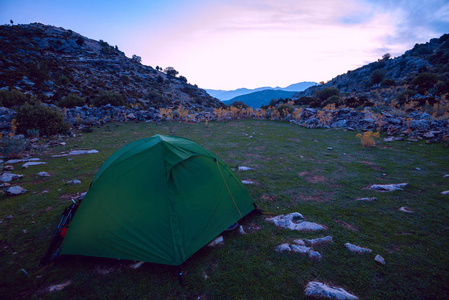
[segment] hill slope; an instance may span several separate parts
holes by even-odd
[[[39,100],[49,103],[56,103],[66,96],[74,93],[91,101],[101,90],[121,94],[130,103],[136,102],[150,106],[176,106],[181,105],[187,108],[199,108],[221,107],[222,103],[197,87],[186,83],[184,79],[171,76],[140,63],[140,57],[136,56],[129,58],[115,46],[110,46],[107,42],[92,40],[70,30],[36,23],[24,25],[0,26],[0,89],[18,89],[29,94],[37,96]]]
[[[247,105],[254,108],[258,108],[264,105],[267,105],[273,99],[277,100],[281,98],[290,98],[296,93],[291,91],[273,90],[265,90],[261,91],[255,92],[248,94],[239,96],[227,101],[222,102],[229,105],[236,101],[240,101],[245,103]]]

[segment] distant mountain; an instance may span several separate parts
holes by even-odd
[[[258,108],[263,105],[267,105],[273,99],[286,98],[290,98],[297,92],[293,91],[288,91],[269,89],[271,90],[264,90],[243,95],[235,97],[227,101],[223,101],[224,104],[229,105],[236,101],[242,101],[247,105],[254,108]]]
[[[222,101],[229,100],[239,96],[248,94],[265,90],[273,90],[290,91],[299,92],[317,84],[318,83],[312,82],[302,82],[290,85],[284,88],[278,87],[272,88],[274,87],[261,87],[254,89],[241,88],[234,90],[224,90],[204,89],[208,94]]]

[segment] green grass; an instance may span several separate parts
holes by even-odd
[[[109,124],[90,133],[79,134],[76,138],[65,138],[66,145],[51,147],[35,154],[48,164],[21,169],[17,164],[13,172],[25,175],[18,183],[29,191],[26,195],[0,198],[0,263],[0,299],[33,298],[63,298],[236,299],[302,299],[304,286],[313,279],[341,286],[363,299],[446,298],[449,293],[449,259],[446,252],[449,247],[449,198],[440,194],[449,188],[449,179],[442,176],[449,173],[449,149],[440,144],[397,142],[388,143],[381,141],[376,147],[362,148],[355,132],[332,129],[308,129],[282,122],[245,120],[226,123],[195,124],[163,123],[159,125],[148,123]],[[86,257],[68,257],[41,271],[39,265],[62,211],[70,202],[70,197],[87,190],[92,179],[104,160],[122,145],[154,134],[175,135],[190,138],[222,158],[230,167],[247,166],[255,170],[235,173],[242,179],[251,179],[258,184],[246,186],[257,203],[267,212],[278,214],[300,212],[307,220],[328,226],[327,232],[303,233],[280,229],[265,220],[266,216],[250,215],[239,222],[249,234],[241,235],[237,230],[224,234],[225,244],[214,248],[204,247],[183,265],[185,288],[178,285],[177,268],[147,263],[135,270],[128,267],[134,262]],[[323,255],[322,261],[312,261],[299,254],[274,252],[275,247],[282,243],[291,243],[293,239],[322,237],[330,234],[335,241],[331,244],[314,248]],[[402,191],[381,193],[365,189],[370,183],[409,183]],[[98,154],[58,158],[50,157],[70,149],[98,149]],[[371,254],[357,255],[348,252],[343,245],[347,242],[373,249]],[[71,280],[72,284],[60,291],[48,293],[46,287]],[[360,197],[377,197],[376,201],[365,203],[354,200]],[[386,265],[380,265],[373,260],[377,253],[386,259]],[[75,178],[81,180],[81,185],[69,186],[64,183]],[[416,213],[410,214],[397,211],[402,206],[410,207]],[[53,173],[51,178],[37,178],[40,171]],[[25,269],[31,276],[27,277],[20,269]]]

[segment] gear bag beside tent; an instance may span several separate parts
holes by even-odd
[[[133,142],[119,149],[106,160],[96,174],[89,190],[76,212],[64,238],[60,254],[80,255],[126,259],[172,265],[180,265],[201,248],[206,245],[223,231],[256,208],[254,201],[242,183],[227,165],[210,152],[192,141],[184,138],[155,135],[155,136]]]

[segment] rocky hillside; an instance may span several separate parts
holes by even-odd
[[[131,58],[126,57],[122,51],[102,40],[96,41],[69,30],[37,23],[24,25],[0,26],[0,89],[5,90],[17,89],[24,93],[36,96],[41,102],[56,104],[65,97],[74,93],[90,102],[100,93],[107,92],[121,95],[128,104],[137,104],[149,107],[175,107],[182,106],[189,109],[198,110],[224,106],[220,101],[208,95],[205,91],[187,83],[186,77],[181,76],[177,77],[152,68],[141,64],[141,58],[135,55]]]
[[[387,101],[394,99],[402,92],[407,89],[411,89],[406,96],[410,98],[418,99],[424,97],[439,97],[449,92],[449,34],[445,34],[439,38],[435,38],[424,44],[416,44],[414,48],[395,58],[391,58],[389,54],[386,54],[377,61],[364,66],[336,77],[327,83],[309,88],[302,92],[295,94],[294,98],[309,97],[316,96],[319,92],[325,88],[329,88],[338,89],[341,94],[340,97],[365,97],[372,102],[380,99]]]

